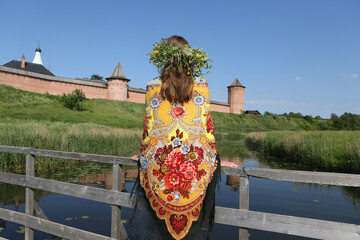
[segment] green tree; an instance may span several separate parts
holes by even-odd
[[[314,122],[313,121],[313,117],[311,115],[307,115],[303,118],[310,123]]]
[[[94,75],[91,75],[90,79],[95,80],[103,80],[103,77],[97,74],[92,74]]]
[[[64,103],[64,106],[70,109],[74,110],[74,109],[79,111],[84,110],[83,105],[83,101],[86,100],[86,97],[84,92],[80,89],[75,89],[72,93],[66,94],[64,93],[61,97],[60,101]]]

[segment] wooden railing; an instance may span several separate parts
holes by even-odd
[[[89,154],[44,150],[20,147],[0,146],[0,152],[6,152],[26,154],[26,175],[0,172],[0,182],[22,186],[26,187],[25,214],[0,208],[0,219],[25,225],[25,240],[32,240],[34,229],[64,238],[77,240],[84,239],[90,240],[121,239],[128,239],[127,234],[121,220],[121,206],[128,207],[133,207],[129,199],[130,193],[120,192],[121,184],[121,165],[137,166],[137,163],[126,157]],[[238,168],[222,167],[222,172],[228,175],[240,176],[240,198],[239,209],[216,207],[215,223],[224,224],[239,227],[239,240],[248,240],[248,229],[254,229],[319,239],[360,239],[360,225],[298,217],[253,211],[249,210],[249,176],[253,177],[285,181],[308,183],[326,184],[330,185],[360,187],[360,175],[316,172],[298,171],[252,168],[245,169]],[[111,204],[112,211],[111,218],[111,237],[104,236],[53,222],[49,220],[34,200],[33,189],[39,189],[51,192],[73,196]],[[113,189],[109,190],[35,177],[34,172],[34,164],[35,156],[42,156],[100,162],[113,164]]]

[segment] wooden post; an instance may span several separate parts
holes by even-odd
[[[249,178],[246,172],[244,166],[240,173],[240,189],[239,204],[239,208],[243,210],[249,210]],[[239,228],[239,240],[248,240],[248,229],[246,228]]]
[[[34,215],[34,192],[32,188],[26,187],[25,207],[25,214],[32,216]],[[30,176],[33,177],[34,175],[34,159],[35,159],[34,155],[28,154],[26,156],[26,176]],[[34,238],[34,233],[33,229],[29,228],[30,227],[25,226],[25,240],[33,240]]]
[[[116,205],[111,205],[112,210],[111,223],[111,236],[112,238],[124,240],[129,238],[128,237],[126,231],[121,221],[121,207]],[[121,191],[122,181],[122,170],[121,165],[115,162],[113,164],[113,183],[112,187],[113,191]]]

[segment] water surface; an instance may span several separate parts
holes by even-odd
[[[355,188],[344,188],[314,184],[304,184],[255,178],[250,177],[250,210],[304,217],[358,224],[360,224],[359,204],[360,200],[360,190]],[[50,220],[63,224],[105,235],[110,235],[111,215],[110,205],[93,201],[41,191],[35,191],[36,200]],[[105,165],[93,166],[91,171],[79,168],[65,174],[55,174],[47,177],[53,179],[89,185],[102,188],[111,189],[112,173]],[[238,208],[239,204],[239,177],[222,175],[222,180],[216,198],[216,205],[225,207]],[[0,184],[0,207],[24,212],[25,188],[6,184]],[[273,160],[259,160],[255,155],[246,157],[223,157],[222,160],[233,161],[246,168],[252,167],[272,168],[270,166],[283,167]],[[0,236],[9,239],[24,239],[24,234],[21,225],[9,222],[4,226],[0,221]],[[216,224],[212,234],[212,239],[238,239],[238,228],[224,225]],[[284,239],[309,239],[305,238],[254,230],[249,230],[251,240]],[[137,172],[133,170],[128,170],[125,174],[126,180],[124,191],[130,192]],[[51,239],[50,234],[35,231],[35,239]],[[127,220],[131,215],[132,209],[122,208],[122,219]]]

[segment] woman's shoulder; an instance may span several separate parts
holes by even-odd
[[[153,86],[158,85],[162,83],[161,80],[161,78],[159,77],[155,77],[157,78],[154,78],[151,80],[147,82],[147,86]]]
[[[207,84],[206,80],[202,77],[203,78],[197,77],[196,76],[194,82],[197,84],[205,84],[206,83]]]

